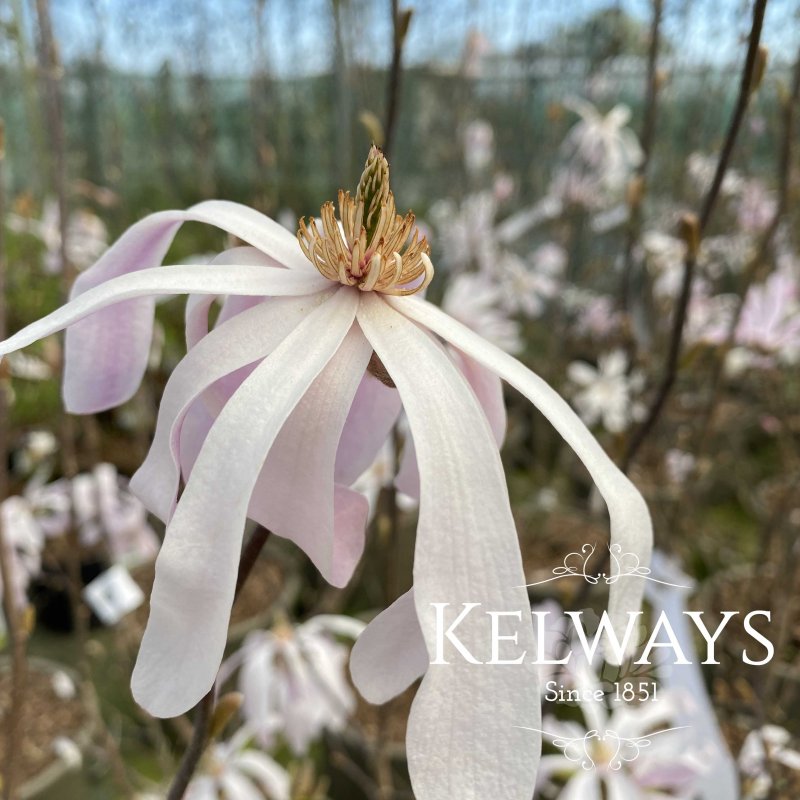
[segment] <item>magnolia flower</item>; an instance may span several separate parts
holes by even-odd
[[[671,483],[676,484],[684,484],[695,468],[697,462],[694,455],[688,452],[675,448],[671,448],[666,453],[664,459],[664,464],[667,475]]]
[[[458,205],[450,201],[439,201],[431,207],[430,215],[437,229],[442,256],[442,266],[450,272],[455,273],[469,270],[474,267],[491,274],[496,267],[498,247],[494,232],[495,219],[497,211],[497,200],[491,192],[486,191],[469,195]]]
[[[67,257],[71,265],[80,270],[87,268],[102,254],[108,245],[108,233],[105,225],[101,219],[88,210],[79,210],[72,213],[69,218],[67,236]],[[58,201],[49,198],[44,204],[41,219],[36,220],[13,214],[9,216],[8,224],[11,229],[20,232],[31,233],[43,242],[45,249],[45,271],[51,274],[59,272],[61,268],[61,234]]]
[[[631,422],[641,418],[643,407],[633,398],[644,386],[644,376],[638,371],[628,372],[628,358],[622,350],[614,350],[599,357],[596,368],[584,362],[572,362],[567,368],[568,379],[579,388],[572,400],[583,420],[589,425],[594,425],[600,422],[610,433],[619,433],[627,429]]]
[[[287,771],[262,751],[248,747],[254,735],[246,726],[241,728],[226,742],[213,744],[205,754],[199,774],[190,782],[185,795],[185,800],[261,800],[290,800],[291,779]]]
[[[555,777],[566,778],[566,784],[558,796],[562,800],[584,800],[607,797],[617,800],[661,800],[668,797],[691,800],[697,775],[702,772],[702,762],[686,747],[685,730],[675,730],[671,720],[672,707],[667,697],[662,695],[657,703],[644,703],[637,705],[616,703],[610,714],[602,701],[584,700],[580,703],[585,723],[561,721],[553,717],[544,718],[546,737],[563,752],[542,756],[540,778],[542,784]],[[600,689],[600,683],[593,674],[588,680],[585,676],[577,683],[582,692]]]
[[[337,732],[342,730],[355,709],[356,701],[346,677],[349,649],[334,638],[341,635],[355,640],[364,628],[364,624],[349,617],[322,614],[294,628],[287,622],[281,622],[269,631],[254,631],[247,636],[241,648],[223,664],[219,679],[220,684],[234,671],[238,669],[238,686],[243,695],[242,713],[246,724],[264,748],[273,746],[276,734],[282,734],[296,756],[304,755],[325,730]]]
[[[749,782],[743,800],[764,800],[769,797],[773,782],[769,762],[777,763],[796,771],[800,771],[800,752],[789,747],[792,740],[791,734],[782,727],[774,725],[765,725],[759,729],[751,731],[746,738],[739,755],[739,766]]]
[[[158,551],[158,538],[147,520],[147,512],[141,502],[128,491],[127,482],[118,475],[112,464],[99,464],[89,473],[82,473],[71,479],[63,479],[41,486],[33,485],[26,490],[25,501],[44,537],[52,538],[66,535],[73,525],[77,526],[81,544],[90,548],[102,541],[108,548],[113,561],[133,566],[153,559]]]
[[[794,364],[800,361],[800,284],[787,270],[777,270],[770,275],[764,283],[751,286],[747,294],[734,337],[737,344],[771,355],[788,364]]]
[[[737,205],[737,222],[740,228],[751,234],[757,234],[765,231],[774,219],[777,208],[777,201],[774,195],[769,192],[761,181],[754,179],[747,181],[742,188]]]
[[[13,467],[15,472],[26,477],[37,471],[37,476],[32,480],[38,484],[47,479],[45,475],[49,476],[50,470],[50,462],[58,449],[57,439],[50,431],[42,430],[34,430],[25,434],[21,446],[13,452]]]
[[[168,527],[157,563],[149,617],[132,680],[134,698],[156,716],[175,716],[196,704],[212,687],[224,651],[246,517],[301,546],[327,579],[339,586],[348,581],[363,548],[368,501],[348,487],[374,458],[403,405],[414,438],[421,490],[413,589],[368,626],[356,646],[351,670],[366,699],[385,701],[425,673],[410,715],[407,743],[412,784],[419,800],[475,799],[497,794],[512,800],[529,799],[536,775],[537,740],[513,727],[514,720],[539,720],[539,695],[532,666],[472,664],[463,659],[427,669],[438,638],[434,603],[472,602],[529,615],[522,562],[498,448],[475,390],[437,340],[442,339],[474,362],[481,373],[502,377],[534,402],[584,461],[610,508],[612,541],[648,562],[653,530],[644,500],[559,395],[518,361],[413,293],[426,287],[433,274],[425,240],[412,234],[414,215],[396,216],[385,158],[374,148],[355,195],[339,194],[340,228],[331,202],[322,207],[322,230],[301,222],[298,241],[276,222],[240,205],[212,200],[183,211],[158,212],[135,225],[75,284],[72,302],[0,344],[0,356],[67,326],[64,397],[71,412],[91,412],[121,404],[135,392],[146,367],[155,296],[186,293],[188,354],[174,370],[162,397],[153,445],[131,486]],[[158,267],[181,223],[190,220],[216,224],[252,246],[231,250],[212,264]],[[642,597],[641,581],[625,581],[611,587],[610,614],[620,633]],[[460,641],[482,656],[489,643],[484,619],[474,614],[459,626]],[[518,623],[518,647],[533,652],[532,625]],[[213,331],[208,331],[208,310],[216,296],[227,296]],[[177,497],[182,472],[187,485]]]
[[[523,349],[519,323],[509,318],[500,306],[503,300],[503,288],[485,274],[477,273],[464,273],[453,278],[449,283],[441,306],[445,312],[506,352],[517,353]]]
[[[712,183],[717,167],[717,157],[695,152],[690,155],[687,161],[687,171],[690,177],[694,181],[697,191],[701,194],[705,194]],[[738,193],[743,187],[745,182],[740,172],[729,168],[725,173],[721,188],[723,195],[732,196]]]
[[[581,120],[570,130],[561,148],[568,162],[555,176],[553,191],[559,197],[591,207],[604,204],[609,197],[620,192],[624,187],[634,168],[642,161],[642,151],[636,136],[628,126],[631,115],[630,109],[623,105],[617,105],[604,116],[590,102],[572,97],[563,105],[579,115]]]
[[[44,543],[44,537],[26,501],[19,496],[12,496],[0,503],[0,527],[2,531],[2,544],[11,577],[11,596],[16,608],[22,611],[27,605],[27,590],[30,583],[41,571],[41,554]],[[2,580],[0,576],[0,590],[2,590]]]
[[[503,293],[503,304],[508,313],[519,313],[528,318],[535,318],[541,315],[544,310],[546,301],[555,296],[560,286],[560,279],[566,263],[566,254],[558,245],[546,244],[534,251],[528,263],[510,253],[498,260],[495,272]]]

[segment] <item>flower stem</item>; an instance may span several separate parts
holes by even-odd
[[[167,795],[167,800],[181,800],[197,768],[208,743],[210,721],[215,702],[215,686],[195,706],[194,726],[192,738],[185,752]],[[238,597],[271,533],[269,530],[260,525],[253,532],[244,549],[241,557],[234,596],[234,603]]]

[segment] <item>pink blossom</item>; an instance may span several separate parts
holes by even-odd
[[[397,296],[406,289],[391,281],[378,290],[366,281],[402,274],[402,261],[374,256],[363,273],[348,272],[343,263],[337,279],[325,277],[286,230],[260,213],[232,203],[211,200],[184,211],[161,211],[134,225],[75,285],[71,302],[2,343],[0,354],[8,353],[67,326],[64,397],[71,412],[90,412],[118,405],[135,393],[147,364],[156,295],[191,294],[187,312],[188,353],[172,374],[161,401],[153,446],[132,484],[147,506],[168,524],[158,561],[149,618],[132,680],[135,699],[157,716],[175,716],[195,705],[212,687],[224,652],[246,517],[299,544],[331,583],[347,583],[363,549],[368,501],[349,486],[373,460],[402,405],[414,436],[421,491],[412,591],[372,622],[358,641],[352,667],[356,685],[368,699],[384,701],[425,673],[409,719],[407,746],[414,793],[422,800],[483,797],[499,793],[510,800],[530,798],[536,774],[536,741],[512,726],[514,717],[539,720],[539,694],[530,667],[462,664],[427,669],[437,636],[432,603],[480,602],[494,608],[529,610],[521,557],[497,444],[476,395],[438,340],[443,340],[487,371],[497,374],[533,401],[582,458],[610,507],[612,540],[648,563],[652,526],[644,500],[557,393],[518,361],[419,297]],[[249,243],[206,265],[159,266],[182,222],[212,223]],[[611,586],[611,618],[620,628],[641,599],[641,586]],[[476,618],[460,625],[461,641],[479,651],[485,643],[484,625]],[[366,371],[374,351],[397,388],[387,388]],[[209,332],[208,313],[214,297],[225,297],[218,324]],[[326,247],[343,248],[341,236],[332,223],[325,228]],[[519,646],[532,649],[532,626],[519,629]],[[187,485],[178,499],[181,472]],[[419,280],[430,280],[430,263]]]

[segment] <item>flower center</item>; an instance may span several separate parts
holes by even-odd
[[[297,237],[303,252],[325,278],[366,291],[375,291],[397,295],[413,294],[426,288],[433,278],[434,269],[429,257],[429,247],[425,237],[420,237],[413,212],[409,211],[404,217],[397,214],[393,194],[389,187],[389,168],[387,160],[379,149],[372,146],[354,198],[348,192],[338,191],[338,202],[341,225],[337,220],[333,203],[329,201],[321,207],[321,227],[313,220],[300,219]]]

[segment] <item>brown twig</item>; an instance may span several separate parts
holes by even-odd
[[[622,462],[622,470],[627,471],[639,450],[655,427],[664,408],[676,380],[685,324],[693,285],[700,242],[714,210],[731,158],[742,122],[757,82],[757,71],[764,66],[759,45],[767,0],[755,0],[752,25],[744,68],[742,74],[739,94],[712,182],[706,194],[698,217],[687,218],[687,252],[684,264],[684,272],[680,295],[674,314],[672,331],[663,376],[653,401],[642,424],[633,434]]]
[[[215,699],[215,686],[195,705],[195,718],[192,738],[185,752],[167,795],[167,800],[181,800],[196,770],[208,742],[209,730]],[[235,602],[253,569],[262,550],[270,535],[270,531],[259,525],[253,532],[244,549],[241,557],[234,598]]]
[[[711,423],[719,396],[725,357],[732,347],[743,310],[747,293],[767,255],[781,222],[789,209],[790,179],[792,160],[792,145],[796,136],[795,125],[795,113],[800,100],[800,53],[795,63],[790,92],[784,103],[783,114],[783,137],[777,165],[777,183],[778,187],[775,213],[768,226],[762,235],[757,251],[744,270],[738,302],[727,327],[725,340],[718,358],[716,358],[712,367],[711,387],[709,400],[704,411],[702,423],[700,427],[700,443],[697,449],[698,455],[703,453],[713,427]]]
[[[393,49],[387,87],[387,103],[383,145],[382,149],[387,158],[389,158],[394,140],[401,86],[402,68],[402,52],[412,13],[410,9],[399,10],[399,0],[391,0],[391,7],[393,31]]]
[[[642,150],[642,160],[638,166],[632,185],[629,199],[630,211],[622,276],[620,304],[623,311],[627,311],[630,303],[630,287],[635,259],[636,246],[640,237],[643,218],[643,203],[646,190],[649,167],[655,139],[658,100],[659,80],[657,65],[660,47],[661,22],[663,15],[663,0],[653,0],[653,10],[647,68],[647,88],[640,141]]]
[[[23,609],[18,608],[14,596],[15,577],[13,571],[12,545],[6,536],[7,532],[0,523],[0,577],[2,581],[2,605],[11,656],[11,684],[8,710],[5,722],[6,734],[6,747],[2,786],[4,800],[12,800],[15,796],[18,777],[19,754],[23,731],[23,720],[27,671],[26,649],[27,629],[23,616]],[[5,138],[4,123],[0,118],[0,340],[6,339],[6,272],[5,249],[5,175],[4,171],[5,149]],[[0,383],[0,502],[8,496],[7,456],[8,450],[8,415],[6,387]]]

